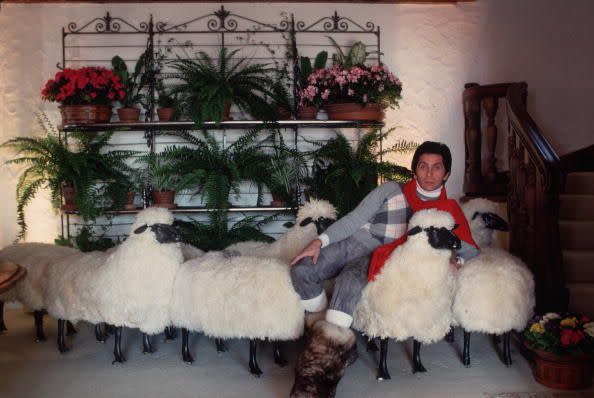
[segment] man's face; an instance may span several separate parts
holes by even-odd
[[[414,172],[414,177],[417,181],[420,187],[425,190],[432,191],[439,188],[449,176],[449,173],[447,173],[444,165],[442,156],[437,154],[422,154],[419,159],[416,169]]]

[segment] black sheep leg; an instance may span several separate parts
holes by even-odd
[[[417,341],[418,340],[413,340],[413,373],[422,372],[426,372],[427,370],[426,369],[421,362],[420,355],[421,342]]]
[[[507,331],[509,332],[504,333],[503,338],[503,356],[504,364],[508,367],[512,365],[511,351],[509,350],[511,349],[510,344],[511,336],[511,332]]]
[[[184,328],[182,328],[182,357],[183,361],[189,364],[193,363],[195,361],[194,360],[190,353],[189,348],[189,335],[190,333],[188,329]]]
[[[126,362],[122,354],[121,349],[121,345],[122,331],[123,327],[120,326],[115,328],[114,345],[114,361],[111,363],[113,364],[117,362],[120,363]]]
[[[215,338],[215,342],[217,351],[217,353],[226,352],[227,350],[227,349],[222,338]]]
[[[470,339],[471,333],[465,330],[464,331],[464,339],[463,354],[462,361],[465,367],[470,367]]]
[[[367,336],[366,337],[367,342],[366,347],[366,351],[369,352],[377,352],[378,350],[378,348],[374,338]]]
[[[68,336],[72,336],[78,333],[74,326],[70,321],[66,321],[66,335]]]
[[[445,340],[450,343],[451,343],[455,342],[455,338],[454,329],[452,326],[447,334],[446,333]]]
[[[7,331],[7,330],[4,319],[4,301],[0,300],[0,332]]]
[[[43,323],[44,311],[42,310],[35,310],[34,312],[35,334],[36,338],[36,342],[43,342],[47,340],[47,339],[44,333],[43,327]]]
[[[154,352],[149,335],[145,333],[144,332],[142,336],[143,344],[143,354],[149,354]]]
[[[381,338],[380,341],[380,357],[377,374],[375,379],[379,381],[382,380],[387,380],[392,379],[388,371],[387,364],[387,358],[388,346],[389,338]]]
[[[99,323],[100,324],[95,324],[94,330],[95,332],[95,337],[97,341],[101,343],[105,343],[107,339],[107,333],[104,333],[101,328],[101,324]]]
[[[263,373],[259,367],[257,361],[257,340],[253,339],[250,340],[249,365],[249,368],[251,373],[257,377],[260,377]]]
[[[65,353],[69,351],[69,348],[66,346],[65,341],[65,324],[66,320],[60,319],[58,321],[58,339],[57,337],[58,348],[61,353]]]
[[[175,326],[168,326],[167,328],[166,326],[164,333],[166,341],[167,340],[175,340],[177,337],[177,330]]]
[[[278,366],[283,367],[287,365],[287,361],[286,360],[282,354],[280,347],[281,343],[277,341],[276,341],[272,343],[273,349],[273,355],[274,361]]]

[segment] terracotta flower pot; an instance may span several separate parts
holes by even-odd
[[[175,195],[175,191],[153,191],[152,194],[153,202],[153,206],[158,207],[163,207],[169,209],[177,207],[174,202]]]
[[[272,198],[272,200],[270,204],[273,207],[285,207],[287,206],[287,202],[282,198],[282,195],[277,193],[271,192]]]
[[[292,118],[291,110],[285,107],[279,106],[278,105],[277,109],[279,116],[279,120],[291,120]]]
[[[131,123],[138,122],[140,117],[140,110],[139,108],[131,107],[127,107],[125,108],[118,108],[117,111],[120,122],[129,123]]]
[[[157,108],[157,113],[159,121],[163,122],[167,122],[172,120],[175,113],[175,108]]]
[[[66,211],[76,211],[77,209],[76,202],[75,204],[76,191],[73,185],[68,185],[64,184],[61,188],[62,193],[63,201],[64,202],[61,207],[61,210]]]
[[[594,357],[591,355],[571,355],[559,356],[549,352],[528,347],[534,354],[534,361],[533,374],[537,382],[551,388],[568,390],[585,389],[592,386],[593,376],[593,361]]]
[[[384,108],[382,105],[375,103],[362,104],[354,103],[341,103],[337,104],[328,104],[324,107],[327,111],[329,120],[352,120],[375,121],[380,121],[384,119]]]
[[[75,124],[107,123],[110,121],[112,110],[112,105],[63,105],[59,107],[62,119],[62,125]]]
[[[136,195],[136,192],[127,192],[126,195],[126,201],[124,207],[125,210],[134,210],[136,209],[136,205],[134,203]]]
[[[297,118],[300,120],[315,120],[318,112],[318,108],[314,106],[302,106],[298,108],[298,113]]]

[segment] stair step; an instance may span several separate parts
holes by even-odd
[[[586,249],[594,249],[594,221],[561,220],[559,222],[559,229],[562,249],[575,249],[579,250]]]
[[[593,317],[594,315],[594,283],[570,283],[566,285],[569,290],[569,311],[584,314]]]
[[[572,194],[594,194],[594,172],[573,172],[567,174],[566,178],[565,189],[565,193]]]
[[[582,194],[560,194],[560,219],[565,220],[594,220],[594,195]]]
[[[594,250],[563,250],[563,261],[566,283],[594,283]]]

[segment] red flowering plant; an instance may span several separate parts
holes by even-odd
[[[42,99],[52,102],[57,102],[63,105],[109,105],[114,101],[123,99],[125,95],[122,83],[119,77],[112,71],[102,67],[84,67],[75,69],[67,68],[56,73],[53,79],[49,79],[42,90]]]
[[[594,324],[589,317],[577,314],[566,314],[548,313],[541,316],[535,316],[528,325],[523,334],[526,342],[531,348],[543,350],[557,355],[592,354],[594,351]]]
[[[339,64],[334,64],[331,68],[314,70],[307,78],[307,85],[299,92],[300,105],[305,105],[321,107],[325,104],[346,103],[357,103],[361,104],[376,103],[392,108],[398,106],[398,102],[401,98],[402,84],[398,78],[384,65],[364,65],[346,66]]]

